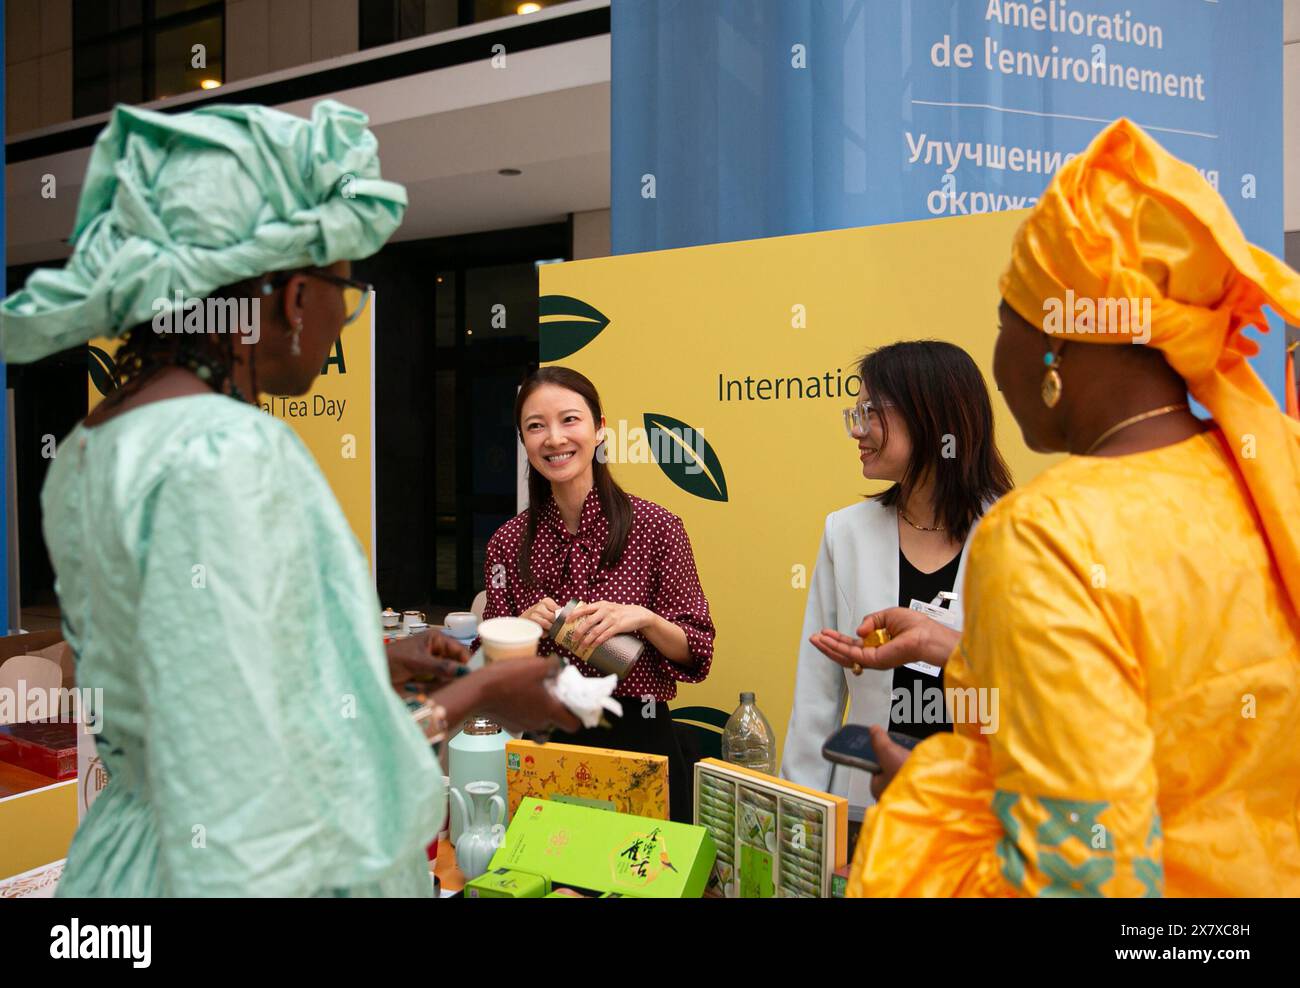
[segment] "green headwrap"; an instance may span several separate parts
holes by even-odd
[[[378,250],[400,224],[408,200],[403,186],[381,179],[376,137],[367,129],[368,118],[359,111],[328,99],[315,105],[310,121],[262,106],[217,105],[174,115],[119,105],[93,148],[76,217],[73,254],[64,268],[35,270],[22,290],[0,304],[0,351],[7,362],[29,362],[100,336],[113,337],[172,308],[177,290],[189,299],[204,298],[220,287],[268,272],[365,258]]]

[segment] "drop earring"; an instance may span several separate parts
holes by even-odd
[[[1049,351],[1044,355],[1044,362],[1047,368],[1041,387],[1041,395],[1044,405],[1050,409],[1055,407],[1059,402],[1063,389],[1063,382],[1058,370],[1061,360],[1060,356]]]
[[[301,355],[301,351],[300,338],[303,327],[301,317],[294,319],[293,328],[291,338],[291,346],[290,351],[291,355],[296,356]]]

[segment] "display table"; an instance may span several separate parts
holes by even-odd
[[[76,779],[55,780],[0,761],[0,833],[5,836],[0,842],[0,878],[16,875],[65,857],[78,823]]]
[[[65,861],[61,860],[0,880],[0,900],[12,898],[49,898],[53,896],[63,869]]]
[[[443,893],[454,893],[462,891],[465,883],[464,877],[457,865],[455,857],[455,850],[449,840],[441,840],[439,844],[437,859],[432,870],[439,880]]]

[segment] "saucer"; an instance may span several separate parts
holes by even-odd
[[[467,637],[458,636],[452,632],[445,624],[436,628],[443,634],[461,643],[467,645],[477,637],[477,632]]]

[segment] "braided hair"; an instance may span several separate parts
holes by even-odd
[[[115,404],[135,393],[158,372],[171,367],[181,367],[191,371],[216,393],[226,395],[241,401],[256,401],[258,394],[255,348],[248,353],[252,395],[244,395],[234,380],[236,340],[240,335],[232,331],[215,331],[209,326],[202,332],[158,331],[152,322],[138,324],[127,331],[114,359],[111,390],[104,400],[106,407]],[[271,284],[265,277],[242,281],[216,290],[207,298],[229,304],[250,300],[256,305]],[[183,318],[183,311],[174,311],[171,317],[178,322]]]

